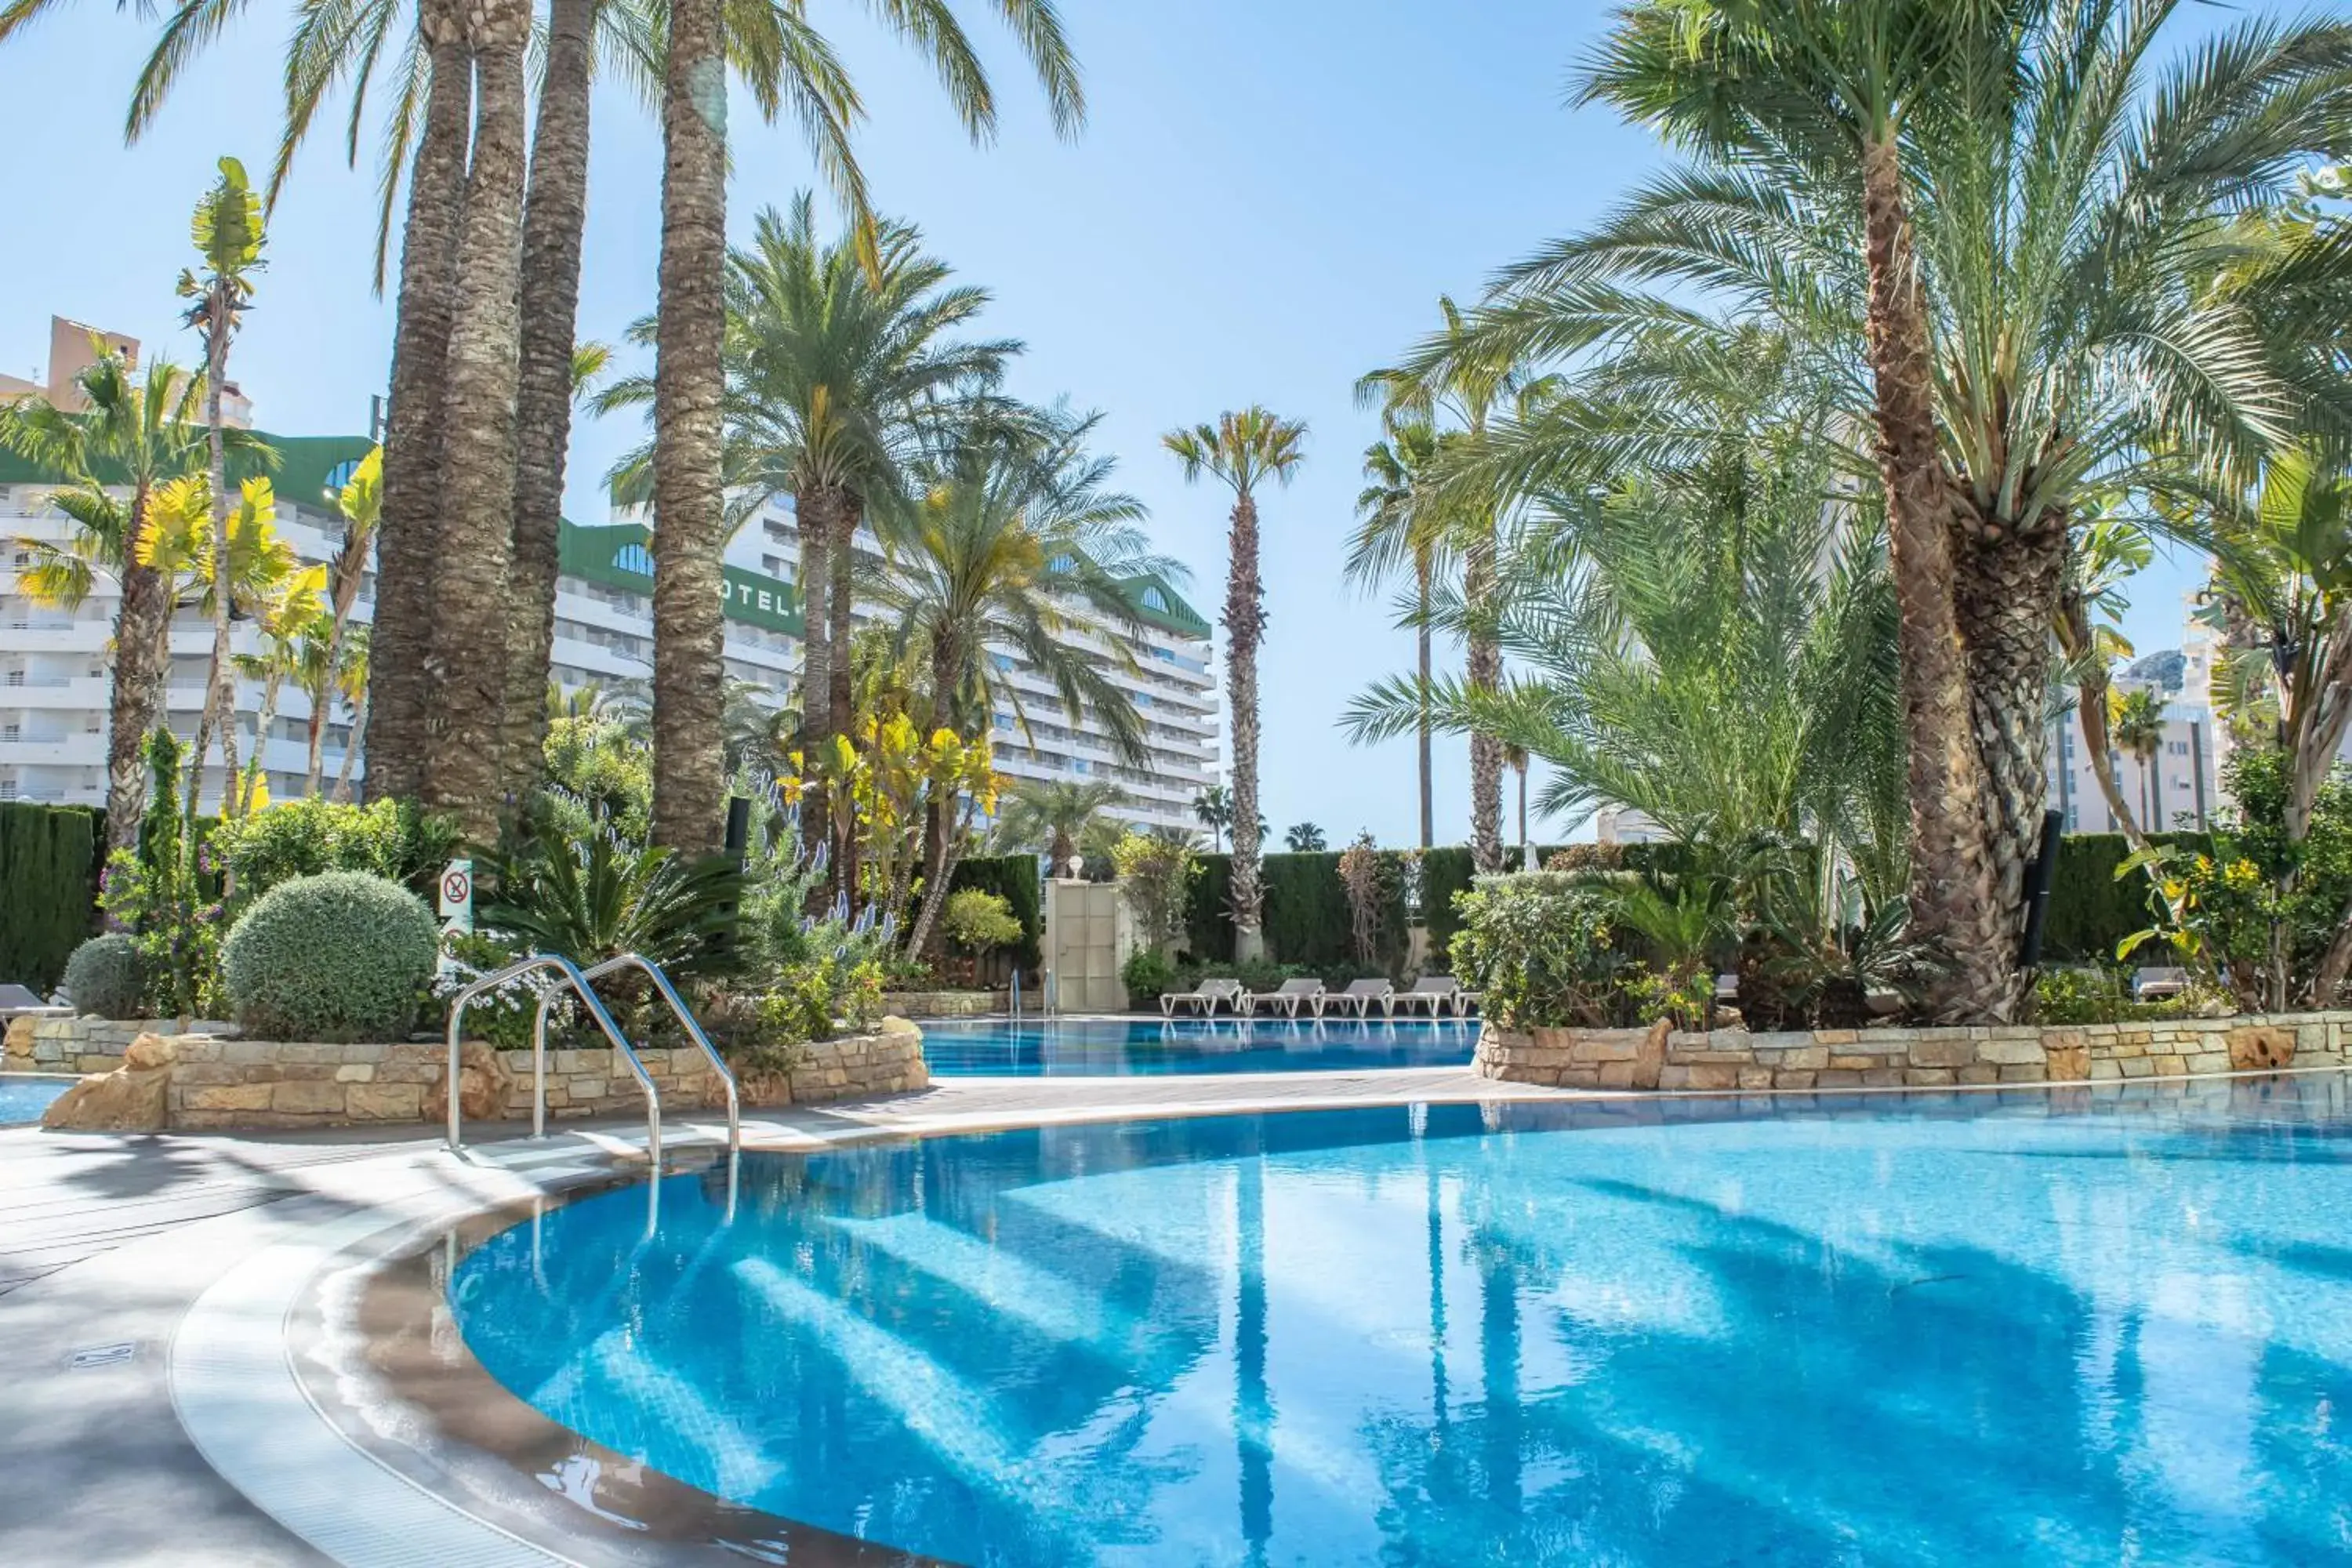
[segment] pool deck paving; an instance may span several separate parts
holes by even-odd
[[[199,1299],[256,1255],[339,1225],[484,1206],[532,1190],[521,1165],[642,1159],[642,1122],[564,1123],[543,1145],[498,1123],[468,1129],[476,1148],[460,1161],[425,1127],[280,1136],[52,1134],[27,1128],[0,1130],[0,1563],[29,1567],[305,1563],[334,1562],[257,1506],[208,1463],[174,1404],[173,1342]],[[1139,1117],[1443,1101],[1570,1099],[1566,1091],[1497,1083],[1458,1068],[1370,1071],[1083,1079],[947,1079],[915,1095],[746,1116],[745,1146],[803,1150],[856,1137]],[[673,1122],[671,1146],[723,1139],[723,1125],[694,1113]],[[277,1447],[326,1450],[333,1440],[311,1430]],[[376,1561],[425,1561],[377,1542]],[[334,1484],[322,1451],[317,1486]]]

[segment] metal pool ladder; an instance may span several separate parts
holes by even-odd
[[[460,1090],[462,1016],[467,1006],[479,994],[534,970],[551,969],[560,974],[635,1078],[647,1103],[648,1163],[657,1174],[661,1164],[661,1108],[658,1089],[635,1050],[594,991],[591,981],[623,969],[635,968],[647,975],[685,1031],[708,1058],[719,1077],[728,1102],[730,1152],[740,1150],[740,1095],[735,1077],[659,965],[634,952],[598,963],[584,971],[572,960],[557,954],[534,954],[472,982],[452,1000],[447,1028],[449,1059],[446,1142],[453,1152],[462,1150]],[[542,994],[533,1023],[533,1137],[545,1136],[546,1032],[549,1012],[561,991]]]

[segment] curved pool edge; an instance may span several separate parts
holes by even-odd
[[[646,1554],[646,1537],[626,1534],[577,1505],[551,1512],[520,1506],[558,1497],[539,1479],[442,1433],[402,1402],[360,1404],[392,1432],[355,1433],[329,1414],[366,1342],[352,1337],[353,1287],[456,1227],[642,1179],[642,1134],[586,1129],[554,1147],[494,1146],[461,1161],[436,1150],[405,1156],[422,1189],[298,1224],[296,1235],[253,1247],[199,1296],[171,1339],[166,1367],[173,1411],[207,1464],[257,1507],[336,1562],[374,1565],[429,1561],[592,1564],[693,1561],[681,1541]],[[2233,1081],[2343,1072],[2335,1068],[2131,1079],[2127,1083],[1859,1088],[1827,1091],[1561,1091],[1496,1083],[1445,1084],[1447,1069],[1387,1069],[1351,1095],[1284,1095],[1284,1075],[1330,1085],[1334,1074],[1253,1075],[1249,1094],[888,1115],[888,1102],[832,1109],[814,1125],[746,1123],[745,1148],[792,1155],[870,1140],[958,1136],[1036,1126],[1493,1101],[1618,1106],[1631,1119],[1650,1120],[1665,1104],[1817,1104],[1826,1110],[1882,1095],[1995,1095],[2023,1103],[2053,1096],[2161,1098]],[[671,1140],[685,1160],[701,1163],[714,1149],[709,1128]],[[913,1563],[896,1552],[835,1559],[812,1553],[794,1562]],[[1064,1087],[1134,1085],[1133,1079],[1057,1079]],[[543,1423],[520,1398],[499,1388],[502,1400]],[[456,1467],[468,1467],[465,1483],[438,1487]],[[1041,1079],[998,1080],[1033,1091]]]

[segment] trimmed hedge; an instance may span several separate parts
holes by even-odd
[[[2045,917],[2042,948],[2045,959],[2067,962],[2114,963],[2116,944],[2123,938],[2153,923],[2147,901],[2150,888],[2143,873],[2119,881],[2115,873],[2131,852],[2121,834],[2074,834],[2062,839],[2059,864]],[[2152,835],[2152,842],[2180,846],[2197,852],[2210,852],[2210,835],[2192,832]]]
[[[2079,834],[2064,837],[2044,930],[2044,957],[2057,962],[2113,962],[2116,942],[2149,923],[2145,882],[2114,876],[2129,851],[2121,835]],[[1351,966],[1349,913],[1334,852],[1263,856],[1265,937],[1271,960],[1320,971]],[[1234,958],[1229,855],[1204,853],[1188,902],[1184,952],[1194,965],[1230,966]],[[1466,846],[1439,847],[1423,853],[1423,907],[1433,966],[1444,966],[1459,922],[1452,900],[1474,883],[1472,854]],[[1620,863],[1631,870],[1657,869],[1671,873],[1685,858],[1679,845],[1631,843],[1619,849]],[[1402,963],[1407,921],[1401,894],[1385,921],[1383,962]],[[2158,842],[2210,849],[2210,835],[2179,833],[2154,836]],[[1538,866],[1567,846],[1546,845],[1532,848]]]
[[[86,808],[14,802],[0,804],[0,982],[20,984],[45,994],[58,984],[68,957],[96,930],[96,895],[105,838],[101,815]]]
[[[976,888],[1005,897],[1023,929],[1022,939],[1007,951],[1021,969],[1034,972],[1042,963],[1043,920],[1039,858],[1034,854],[1014,854],[1003,856],[969,858],[960,862],[950,878],[950,892]]]

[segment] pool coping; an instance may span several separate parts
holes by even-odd
[[[575,1125],[547,1142],[479,1145],[459,1158],[436,1146],[413,1143],[352,1167],[341,1197],[317,1191],[273,1206],[274,1240],[244,1214],[201,1221],[115,1252],[118,1259],[168,1237],[187,1252],[244,1246],[173,1323],[164,1361],[173,1413],[203,1458],[226,1485],[328,1558],[351,1563],[600,1562],[595,1555],[527,1541],[400,1474],[352,1443],[310,1396],[295,1366],[291,1333],[299,1304],[337,1258],[368,1238],[452,1223],[564,1188],[643,1170],[643,1130]],[[1448,1103],[1602,1101],[1633,1109],[1652,1101],[1851,1100],[1874,1095],[1995,1093],[2019,1099],[2070,1090],[2134,1091],[2162,1086],[2345,1071],[2316,1067],[2275,1073],[2181,1075],[2096,1085],[1893,1086],[1829,1091],[1563,1091],[1474,1079],[1450,1068],[1381,1069],[1356,1077],[1353,1095],[1284,1095],[1300,1080],[1332,1080],[1332,1073],[1253,1074],[1222,1080],[1230,1097],[979,1108],[898,1114],[889,1100],[826,1109],[816,1121],[747,1121],[745,1148],[791,1153],[880,1139],[982,1133],[1013,1128]],[[1050,1082],[1072,1091],[1137,1084],[1137,1079],[973,1078],[953,1080],[974,1089],[1029,1091]],[[716,1125],[691,1121],[672,1130],[671,1147],[689,1158],[720,1142]],[[444,1550],[419,1555],[428,1538]],[[210,1247],[192,1248],[201,1232]]]

